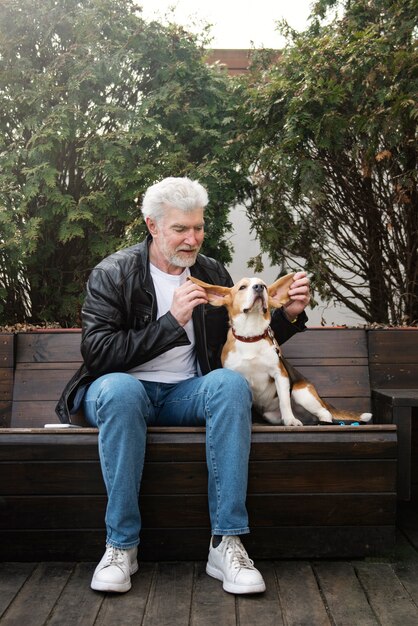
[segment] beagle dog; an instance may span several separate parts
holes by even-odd
[[[373,415],[369,413],[356,414],[350,411],[341,411],[336,409],[321,398],[312,383],[305,378],[284,359],[270,325],[271,318],[270,309],[280,307],[289,301],[288,291],[295,275],[291,273],[279,279],[269,286],[260,278],[243,278],[231,288],[207,284],[190,276],[190,279],[205,290],[209,303],[214,306],[226,306],[229,315],[230,327],[221,357],[223,367],[238,371],[249,381],[252,390],[254,406],[269,423],[290,426],[303,426],[302,421],[295,416],[299,408],[313,416],[322,424],[331,424],[336,421],[349,424],[354,422],[369,423]]]

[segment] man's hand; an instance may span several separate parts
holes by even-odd
[[[309,288],[310,282],[306,272],[303,271],[295,273],[293,282],[288,292],[289,298],[289,302],[284,305],[284,310],[287,317],[291,320],[295,319],[300,313],[302,313],[310,301],[310,290]]]
[[[174,291],[173,301],[170,310],[171,314],[173,315],[181,326],[185,326],[187,322],[191,319],[194,308],[200,304],[204,304],[208,302],[205,290],[201,287],[188,280]]]

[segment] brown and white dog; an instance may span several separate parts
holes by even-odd
[[[226,306],[229,315],[230,327],[221,357],[223,367],[240,372],[249,382],[252,390],[254,406],[268,422],[288,426],[301,426],[304,424],[294,414],[300,408],[316,418],[319,422],[332,424],[334,420],[367,423],[373,416],[369,413],[360,414],[337,410],[321,398],[312,384],[284,360],[270,326],[271,315],[269,309],[280,307],[289,301],[288,290],[293,281],[293,273],[279,279],[269,286],[260,278],[243,278],[231,288],[207,284],[195,278],[189,278],[195,283],[205,289],[210,304],[214,306]]]

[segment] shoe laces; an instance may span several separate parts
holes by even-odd
[[[111,545],[108,545],[106,555],[106,560],[105,567],[113,565],[119,566],[123,564],[125,559],[124,556],[126,551]]]
[[[231,565],[236,569],[255,569],[253,560],[249,558],[248,554],[246,551],[239,538],[234,536],[231,536],[226,539],[227,544],[226,551],[230,556],[231,560]]]

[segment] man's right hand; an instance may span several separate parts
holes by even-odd
[[[205,290],[192,282],[188,280],[182,285],[176,289],[175,288],[172,304],[170,310],[171,313],[181,326],[185,326],[190,319],[191,319],[194,308],[200,304],[204,304],[208,302]]]

